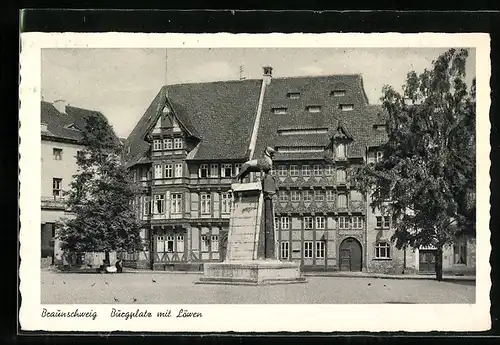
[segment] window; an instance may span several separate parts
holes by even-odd
[[[279,197],[279,201],[282,202],[287,202],[288,200],[288,193],[285,191],[279,191],[278,193]]]
[[[178,163],[176,164],[175,165],[175,177],[182,177],[183,173],[183,167],[182,163]]]
[[[284,230],[289,229],[289,217],[281,217],[281,229],[283,229]]]
[[[352,111],[354,107],[354,105],[353,104],[340,104],[339,107],[341,111]]]
[[[305,176],[310,176],[311,172],[310,171],[310,166],[308,165],[302,165],[302,175]]]
[[[278,152],[287,153],[315,153],[324,152],[324,147],[322,146],[294,146],[280,147],[276,146],[276,148]]]
[[[339,158],[345,158],[345,144],[341,143],[338,143],[336,147],[336,156]]]
[[[212,235],[211,238],[211,251],[214,252],[218,252],[219,250],[219,236],[217,235]]]
[[[352,217],[352,228],[355,229],[362,229],[363,227],[363,218],[360,216],[356,216]]]
[[[286,176],[287,174],[286,166],[284,165],[279,165],[278,168],[278,176]]]
[[[326,201],[335,201],[335,194],[333,190],[326,190]]]
[[[331,93],[332,96],[337,97],[342,97],[346,95],[346,90],[333,90]]]
[[[182,138],[174,138],[174,149],[182,149],[183,145]]]
[[[211,195],[209,194],[201,194],[201,214],[210,214],[211,212]]]
[[[163,176],[163,166],[161,165],[155,165],[154,168],[154,175],[155,179],[161,179]]]
[[[286,114],[287,112],[287,108],[283,107],[275,107],[277,108],[272,108],[273,115],[274,114]]]
[[[295,191],[295,190],[290,192],[290,199],[292,202],[296,202],[300,201],[300,195],[299,191]]]
[[[164,252],[165,250],[165,244],[164,237],[162,236],[157,236],[156,239],[156,248],[157,252]]]
[[[218,164],[215,163],[210,165],[210,177],[214,178],[218,177]]]
[[[56,197],[62,197],[62,179],[60,178],[53,178],[53,196]]]
[[[182,235],[177,235],[176,238],[176,251],[179,253],[183,253],[184,251],[184,236]]]
[[[279,219],[280,218],[276,217],[274,219],[274,228],[275,230],[279,230]]]
[[[53,156],[54,160],[62,160],[62,154],[63,150],[58,148],[53,148]]]
[[[84,151],[80,150],[78,150],[76,156],[77,160],[80,159],[80,160],[84,158],[85,158],[85,154]],[[129,148],[130,150],[130,147]]]
[[[362,201],[363,199],[362,194],[360,192],[355,190],[351,190],[351,200],[354,201]]]
[[[300,97],[300,93],[298,92],[289,92],[288,94],[287,92],[287,97],[291,99],[299,99]]]
[[[282,128],[277,130],[278,134],[282,136],[291,135],[316,134],[327,134],[328,132],[328,128],[288,128],[284,129]]]
[[[235,175],[239,174],[241,167],[241,163],[237,163],[235,164],[235,168],[234,175],[237,176]]]
[[[226,214],[227,214],[231,212],[231,204],[232,198],[231,193],[227,192],[225,192],[221,194],[222,203],[221,201],[221,213]]]
[[[389,243],[385,242],[377,242],[375,248],[375,258],[380,259],[386,259],[390,258],[390,247]]]
[[[313,218],[309,216],[305,216],[303,219],[304,225],[304,229],[313,229]]]
[[[316,201],[324,201],[325,199],[325,192],[322,190],[315,190],[314,193],[314,197]]]
[[[276,169],[272,168],[270,172],[272,176],[276,176]]]
[[[383,152],[381,151],[377,151],[376,154],[376,162],[378,162],[382,161],[383,157]]]
[[[163,149],[167,150],[171,150],[173,147],[172,143],[172,139],[163,139]]]
[[[145,196],[144,199],[144,210],[143,214],[146,215],[150,215],[151,213],[151,201],[149,196]]]
[[[332,176],[333,174],[333,166],[331,165],[325,165],[324,172],[325,175],[328,176]]]
[[[386,127],[386,125],[384,124],[377,124],[373,125],[373,128],[378,131],[385,131]]]
[[[381,216],[377,216],[376,219],[376,227],[379,228],[389,228],[390,226],[390,218],[386,216],[386,217]]]
[[[313,242],[311,241],[308,241],[304,242],[304,258],[313,258]]]
[[[148,179],[148,169],[146,168],[142,169],[141,167],[140,172],[140,177],[141,181],[144,181]]]
[[[172,178],[173,176],[173,169],[172,164],[166,164],[165,167],[165,178]]]
[[[313,113],[317,113],[321,111],[321,106],[307,106],[306,109],[308,112]]]
[[[289,242],[287,241],[282,241],[280,244],[280,255],[281,259],[288,259],[289,257]]]
[[[209,243],[208,235],[202,235],[201,238],[201,251],[203,252],[207,252],[209,251],[209,247],[210,241]]]
[[[347,208],[347,196],[344,194],[339,194],[338,196],[337,203],[337,207],[340,208]]]
[[[232,164],[222,164],[221,171],[221,177],[231,177],[232,175]]]
[[[314,165],[313,168],[313,175],[316,176],[321,176],[322,174],[322,169],[321,165]]]
[[[298,166],[296,165],[291,165],[290,168],[290,176],[297,176],[299,175]]]
[[[312,201],[312,192],[309,190],[304,190],[303,193],[303,200],[304,202],[308,202]]]
[[[383,221],[383,217],[381,216],[377,216],[376,219],[376,227],[378,228],[382,228]]]
[[[343,216],[339,216],[341,217],[338,217],[338,228],[341,229],[349,229],[349,222],[348,217]]]
[[[167,236],[166,244],[167,246],[167,252],[174,252],[174,241],[175,237],[173,236]]]
[[[346,173],[345,169],[339,169],[336,171],[337,179],[337,183],[345,183],[346,181]]]
[[[165,210],[165,196],[163,195],[154,195],[154,213],[157,214],[163,214]]]
[[[174,214],[178,214],[182,212],[182,193],[172,193],[171,196],[171,213]]]
[[[323,216],[317,216],[316,218],[315,216],[316,229],[325,229],[325,217]]]
[[[208,165],[206,164],[201,164],[199,170],[199,176],[200,178],[204,178],[208,177]]]
[[[153,151],[158,151],[162,149],[162,140],[154,140],[153,143]]]
[[[390,217],[386,216],[385,218],[384,216],[384,228],[390,228]]]
[[[456,244],[453,246],[454,264],[460,264],[467,265],[467,245],[465,244]]]
[[[319,259],[325,258],[325,242],[321,241],[317,241],[316,244],[316,258],[321,258]]]

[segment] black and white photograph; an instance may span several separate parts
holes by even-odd
[[[24,142],[21,175],[21,217],[29,212],[28,228],[21,229],[21,292],[32,296],[25,301],[39,324],[55,326],[80,321],[85,330],[106,328],[143,331],[140,325],[157,324],[151,330],[177,326],[180,321],[217,325],[236,316],[223,312],[242,305],[251,307],[255,326],[281,331],[295,309],[305,307],[304,321],[292,328],[319,326],[333,319],[313,309],[331,307],[344,330],[365,330],[384,326],[381,320],[370,325],[363,323],[386,310],[395,321],[390,327],[421,327],[438,320],[463,330],[486,329],[489,322],[489,70],[479,70],[489,58],[488,40],[451,35],[419,45],[418,34],[381,42],[359,35],[359,42],[339,34],[314,45],[312,34],[293,46],[292,36],[272,38],[264,45],[250,34],[210,46],[210,38],[174,38],[168,45],[161,34],[150,44],[123,46],[123,39],[105,46],[81,35],[70,39],[55,35],[30,46],[37,63],[20,71],[34,79],[21,82],[21,135],[32,139]],[[254,330],[252,323],[239,320],[244,330]],[[459,318],[461,312],[461,322],[444,321],[448,317]],[[236,330],[233,324],[215,329]],[[408,325],[411,312],[417,323]],[[362,324],[346,326],[357,318]],[[274,313],[258,316],[273,307]],[[466,315],[478,315],[475,322]]]

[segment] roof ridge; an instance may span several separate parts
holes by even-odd
[[[309,78],[313,79],[318,78],[341,77],[363,77],[362,73],[341,73],[337,74],[313,75],[290,76],[280,77],[272,77],[272,80],[279,80],[300,79]],[[215,84],[220,83],[218,84],[231,83],[238,83],[250,81],[262,81],[262,78],[254,78],[250,79],[245,79],[241,80],[235,79],[221,80],[207,81],[191,82],[171,84],[167,85],[163,85],[162,88],[167,87],[186,85],[198,85]]]

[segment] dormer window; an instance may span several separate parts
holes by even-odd
[[[289,92],[287,95],[288,98],[291,99],[299,99],[300,97],[300,93],[298,92]]]
[[[380,131],[384,131],[386,128],[385,124],[377,124],[373,125],[373,128],[376,130]]]
[[[345,158],[346,156],[346,147],[344,143],[337,143],[335,147],[335,154],[337,158]]]
[[[333,90],[331,93],[332,96],[337,97],[342,97],[346,96],[346,90],[342,90],[340,89],[338,90]]]
[[[308,112],[313,113],[317,113],[321,111],[321,106],[316,106],[316,105],[314,106],[307,106],[306,109]]]
[[[272,112],[275,114],[286,114],[287,112],[287,108],[285,107],[275,107],[277,108],[272,108]]]
[[[80,131],[80,129],[75,126],[77,125],[73,124],[69,124],[71,125],[67,125],[66,128],[71,130]]]
[[[354,105],[352,104],[340,104],[339,107],[340,110],[343,111],[352,111],[354,109]]]

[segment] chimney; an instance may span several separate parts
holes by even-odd
[[[267,84],[265,85],[269,85],[271,81],[272,75],[272,67],[268,66],[264,66],[266,67],[263,67],[264,74],[263,77],[263,81]]]
[[[44,122],[41,122],[41,132],[47,132],[48,130],[48,124]]]
[[[53,104],[56,109],[62,114],[66,114],[66,107],[67,105],[65,100],[55,100]]]

